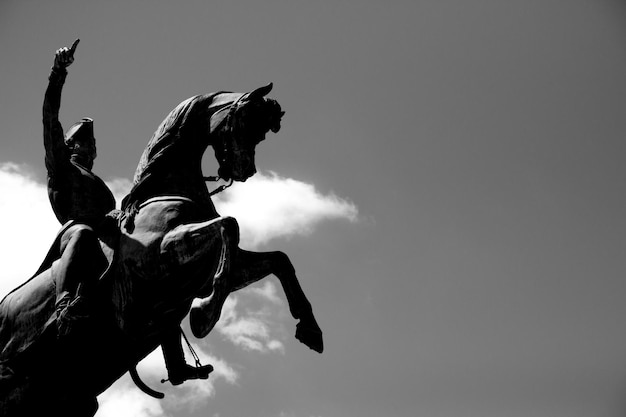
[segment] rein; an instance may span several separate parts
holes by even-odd
[[[223,191],[229,187],[233,184],[233,180],[231,177],[228,184],[224,184],[218,187],[214,190],[209,193],[210,197]],[[209,176],[207,177],[203,177],[206,183],[207,182],[211,181],[212,182],[216,182],[222,179],[218,176]]]

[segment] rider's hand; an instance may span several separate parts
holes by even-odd
[[[80,40],[76,39],[70,48],[64,47],[57,50],[55,54],[55,58],[53,68],[56,69],[64,69],[73,63],[74,59],[74,53],[78,44]]]

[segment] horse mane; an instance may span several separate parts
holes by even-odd
[[[199,95],[189,98],[182,102],[171,111],[161,123],[150,139],[142,155],[134,176],[133,184],[137,184],[141,182],[145,176],[150,174],[155,165],[159,165],[161,161],[171,155],[173,147],[180,146],[186,137],[185,133],[194,133],[190,130],[198,130],[198,124],[202,124],[205,120],[200,114],[201,107],[206,107],[200,105],[212,100],[214,95]]]
[[[165,117],[150,139],[141,157],[134,175],[133,187],[127,196],[122,200],[122,210],[126,211],[130,206],[135,204],[147,196],[146,192],[155,173],[161,172],[171,166],[180,151],[187,147],[199,146],[203,148],[198,152],[202,154],[209,143],[205,141],[197,140],[205,137],[220,127],[225,115],[225,110],[244,94],[224,92],[218,92],[190,97],[179,104]]]

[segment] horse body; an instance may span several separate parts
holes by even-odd
[[[88,325],[81,328],[67,340],[57,340],[54,323],[55,263],[9,294],[0,304],[0,415],[23,415],[43,412],[73,416],[92,416],[97,408],[95,398],[160,344],[164,334],[176,329],[189,311],[192,332],[198,337],[205,337],[218,320],[222,306],[229,293],[271,274],[277,277],[284,288],[292,315],[299,320],[295,337],[319,353],[323,348],[321,334],[310,305],[299,284],[289,258],[281,252],[256,253],[238,249],[239,235],[237,222],[231,217],[220,217],[213,205],[202,176],[201,159],[206,147],[213,145],[220,167],[220,175],[227,179],[244,180],[255,173],[254,148],[268,130],[278,131],[281,112],[277,121],[251,122],[255,129],[234,128],[239,115],[247,103],[261,108],[270,86],[246,94],[222,93],[192,97],[175,108],[156,131],[143,154],[136,173],[134,187],[123,203],[124,215],[117,238],[102,244],[111,265],[99,282],[94,311]],[[262,117],[271,119],[266,110]]]

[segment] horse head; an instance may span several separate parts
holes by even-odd
[[[265,139],[267,132],[271,131],[275,133],[279,131],[281,119],[284,113],[276,100],[264,97],[272,90],[272,83],[248,93],[241,95],[235,99],[231,105],[213,115],[210,122],[215,139],[212,143],[219,165],[218,176],[224,180],[244,181],[256,173],[255,158],[255,149],[258,144]]]
[[[276,100],[265,97],[272,89],[272,83],[248,93],[221,92],[195,96],[184,101],[171,111],[152,136],[145,150],[135,173],[133,188],[121,205],[124,210],[134,204],[138,204],[152,197],[162,195],[181,195],[211,206],[209,195],[202,176],[201,161],[204,152],[209,145],[213,147],[219,164],[218,177],[227,180],[244,181],[256,172],[255,161],[255,147],[264,139],[267,132],[271,131],[275,133],[279,131],[281,119],[284,113]]]

